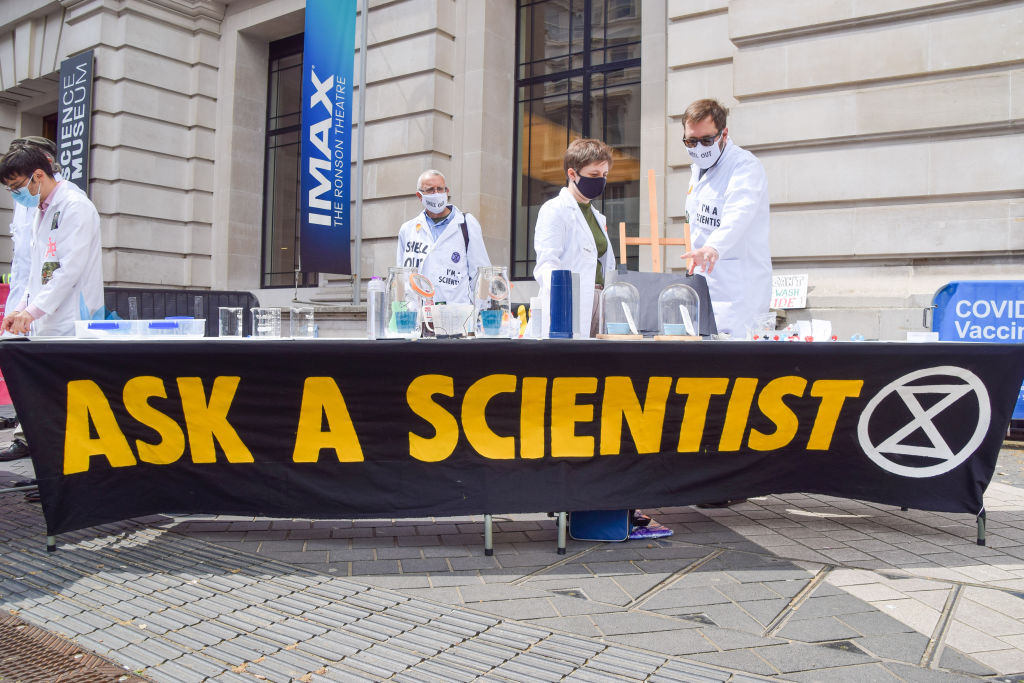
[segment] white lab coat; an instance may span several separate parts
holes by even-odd
[[[481,225],[471,214],[463,214],[455,205],[449,205],[454,214],[435,243],[430,221],[424,212],[403,224],[399,231],[396,259],[396,265],[400,267],[411,267],[427,277],[435,287],[434,301],[449,303],[473,303],[473,288],[479,267],[491,265],[483,240]],[[464,220],[467,225],[469,240],[468,249],[460,226]]]
[[[75,332],[75,321],[84,318],[79,312],[84,309],[90,316],[104,305],[101,240],[98,214],[91,201],[67,180],[58,184],[43,215],[35,208],[30,265],[26,296],[21,300],[28,306],[35,306],[46,313],[33,322],[31,332],[32,336],[73,336]]]
[[[31,261],[31,239],[34,217],[38,213],[37,209],[30,209],[20,204],[15,201],[12,221],[10,225],[10,232],[12,243],[12,254],[10,280],[10,287],[6,307],[8,312],[13,311],[23,298],[26,291],[27,279]]]
[[[38,211],[34,208],[28,208],[14,201],[13,217],[10,226],[10,233],[12,240],[12,254],[10,286],[7,302],[7,310],[12,311],[21,302],[27,289],[28,275],[31,265],[31,248],[33,224]],[[59,181],[63,179],[59,173],[54,175],[55,180]],[[69,183],[72,188],[81,192],[77,185]]]
[[[557,196],[544,203],[539,210],[534,233],[534,244],[536,255],[534,276],[540,286],[540,296],[545,309],[550,308],[550,284],[551,272],[555,270],[569,270],[580,274],[579,337],[590,337],[590,332],[598,254],[593,234],[575,198],[567,187],[563,187]],[[605,287],[615,280],[615,259],[610,239],[605,254],[600,258],[604,271]],[[599,225],[607,237],[606,218],[592,205],[592,210]],[[549,330],[549,315],[544,315],[542,336],[547,338]]]
[[[769,199],[765,170],[753,154],[734,144],[729,140],[718,162],[698,179],[699,169],[693,164],[686,205],[693,247],[712,246],[719,252],[719,258],[710,274],[705,273],[718,331],[742,337],[755,316],[769,312],[772,287],[769,230]]]

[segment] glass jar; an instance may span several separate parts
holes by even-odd
[[[599,329],[601,333],[612,335],[633,335],[640,334],[639,323],[639,292],[635,286],[625,281],[617,281],[605,287],[601,292],[599,312],[600,319]]]
[[[659,335],[672,336],[699,336],[700,332],[699,319],[700,308],[698,295],[694,289],[681,283],[676,283],[667,286],[660,293],[658,299],[658,325]]]
[[[478,268],[474,292],[475,322],[475,333],[476,337],[501,338],[509,338],[511,329],[510,288],[506,266],[488,266]]]
[[[421,327],[424,320],[424,308],[432,303],[433,286],[428,277],[416,272],[415,268],[403,267],[389,267],[386,287],[385,302],[388,318],[385,335],[389,338],[417,339],[421,333]]]

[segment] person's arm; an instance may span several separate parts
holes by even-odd
[[[50,279],[31,300],[30,304],[46,314],[52,313],[70,296],[85,271],[94,241],[98,247],[100,235],[98,214],[91,202],[68,202],[61,206],[58,229],[50,230],[48,225],[40,225],[37,236],[51,251],[42,259],[43,265],[57,261],[60,266],[53,271]],[[53,220],[44,216],[47,221]]]
[[[544,204],[539,211],[534,233],[534,244],[536,256],[534,275],[542,290],[546,290],[550,284],[550,275],[552,271],[561,268],[565,245],[566,226],[562,218],[563,213],[553,200]]]
[[[402,267],[405,244],[404,243],[404,224],[400,228],[398,234],[396,256],[395,263],[396,267]]]
[[[730,253],[746,236],[758,212],[762,198],[767,189],[766,175],[762,165],[755,159],[751,158],[736,168],[729,180],[722,207],[721,225],[711,232],[704,246],[714,248],[721,258],[731,258]]]
[[[463,214],[467,224],[469,239],[467,251],[467,264],[469,279],[470,300],[472,303],[478,272],[478,268],[490,266],[491,264],[482,235],[482,227],[475,217],[470,214]]]
[[[604,277],[604,284],[606,287],[611,284],[617,279],[616,262],[613,246],[608,234],[606,217],[596,212],[595,216],[598,220],[600,226],[604,232],[607,242],[607,246],[605,254],[601,257],[601,261]]]

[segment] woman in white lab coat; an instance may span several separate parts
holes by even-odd
[[[565,153],[563,163],[568,182],[558,195],[542,205],[538,215],[534,236],[536,259],[534,275],[540,286],[540,296],[545,308],[549,308],[551,272],[555,270],[570,270],[580,276],[579,337],[590,337],[596,333],[597,320],[596,307],[601,289],[615,278],[615,263],[612,245],[608,238],[605,217],[592,206],[591,201],[602,194],[612,163],[611,150],[603,142],[593,139],[577,139],[570,144]],[[549,316],[545,316],[542,335],[548,337]]]

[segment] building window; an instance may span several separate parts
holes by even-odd
[[[318,274],[302,272],[299,260],[300,228],[299,197],[300,193],[301,129],[301,74],[303,51],[303,34],[270,43],[264,177],[264,201],[262,245],[261,287],[316,286]]]
[[[561,160],[569,141],[582,137],[600,138],[612,147],[614,160],[605,192],[594,204],[607,217],[609,238],[619,260],[619,222],[626,222],[627,235],[638,235],[639,224],[640,68],[641,0],[518,0],[517,37],[516,161],[514,166],[513,231],[511,246],[512,277],[530,279],[535,261],[533,234],[539,208],[567,183]],[[628,254],[632,269],[638,268],[638,253]]]

